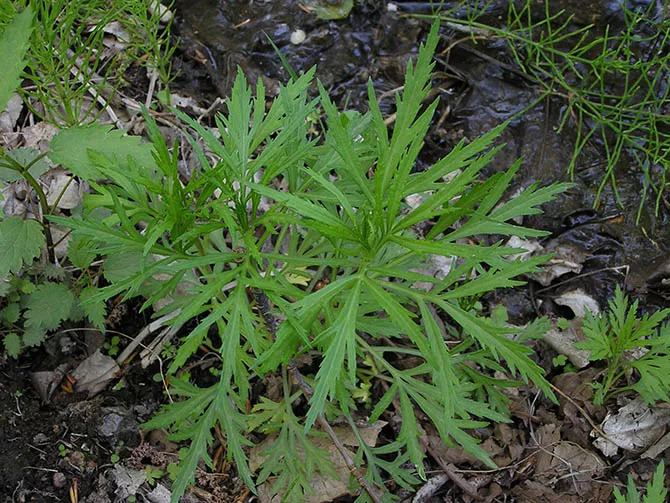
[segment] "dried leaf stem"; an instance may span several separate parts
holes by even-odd
[[[337,436],[323,414],[319,413],[317,416],[317,421],[321,427],[328,435],[341,456],[347,468],[361,486],[367,491],[374,503],[382,503],[382,498],[366,479],[363,476],[356,466],[353,460],[342,443]],[[301,390],[304,395],[309,399],[313,394],[313,390],[305,380],[298,369],[295,361],[291,360],[287,368],[293,381]]]

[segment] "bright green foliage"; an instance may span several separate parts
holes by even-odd
[[[11,217],[0,221],[0,243],[2,243],[3,251],[0,255],[0,278],[6,277],[10,272],[17,273],[24,264],[29,264],[40,255],[40,252],[45,243],[41,225],[37,222],[33,220],[25,220],[19,217]]]
[[[670,386],[670,323],[661,324],[670,314],[670,309],[660,310],[651,315],[645,314],[641,318],[637,316],[638,301],[629,306],[628,298],[623,296],[621,289],[617,287],[614,299],[609,302],[609,313],[595,317],[588,311],[583,323],[583,330],[586,340],[576,344],[577,348],[590,351],[590,361],[605,361],[606,365],[604,381],[594,384],[596,391],[593,403],[602,404],[610,394],[631,390],[638,392],[647,403],[669,400]],[[636,370],[639,375],[637,382],[628,386],[616,387],[618,383],[630,369]]]
[[[299,400],[300,391],[289,396],[289,389],[284,389],[286,398],[278,403],[264,398],[252,410],[253,415],[248,422],[249,429],[277,436],[261,454],[266,459],[256,481],[259,485],[270,478],[273,478],[272,493],[282,493],[289,501],[300,499],[302,494],[313,494],[311,479],[317,470],[324,474],[336,477],[326,451],[314,445],[302,426],[300,420],[295,414],[291,404]]]
[[[71,284],[63,269],[54,263],[54,245],[48,224],[13,216],[8,218],[0,218],[0,244],[2,248],[0,255],[0,331],[7,355],[17,358],[23,347],[40,345],[49,331],[56,330],[66,319],[80,319],[86,316],[97,327],[104,329],[105,305],[101,300],[81,306],[76,296],[82,285]],[[0,1],[0,26],[4,27],[0,40],[0,111],[4,110],[7,100],[19,85],[22,72],[27,63],[24,57],[32,34],[33,9],[37,3],[40,22],[45,22],[43,9],[47,4],[42,2],[31,2],[30,6],[16,2]],[[0,182],[9,183],[25,179],[37,196],[43,215],[50,214],[52,209],[47,205],[46,196],[37,180],[48,168],[42,154],[32,148],[21,148],[7,152],[0,148]],[[93,286],[86,286],[82,292],[82,299],[92,296],[96,290]],[[45,248],[48,256],[52,263],[36,262]],[[36,37],[44,36],[48,30],[36,30]],[[80,280],[84,284],[88,279],[83,274]],[[58,2],[48,4],[56,10]],[[30,271],[30,280],[25,273],[26,269]],[[23,10],[20,14],[16,14],[16,8]]]
[[[35,329],[40,328],[46,331],[57,329],[60,323],[68,317],[72,308],[74,297],[66,285],[58,283],[45,282],[37,286],[36,290],[27,297],[24,303],[26,311],[25,313],[26,327]]]
[[[28,172],[33,178],[37,179],[48,170],[48,165],[38,151],[32,148],[27,147],[25,148],[18,148],[4,152],[7,157],[12,159],[21,166],[30,166]],[[0,167],[0,180],[7,183],[17,181],[23,178],[20,172],[7,168]]]
[[[312,426],[319,417],[344,416],[358,436],[353,414],[361,371],[379,399],[370,416],[373,422],[396,402],[403,422],[399,438],[391,444],[372,448],[361,442],[355,457],[372,485],[382,488],[389,475],[405,488],[417,483],[416,472],[423,477],[423,451],[417,440],[417,411],[430,419],[446,442],[459,444],[489,465],[494,464],[468,432],[489,420],[506,421],[508,409],[499,388],[519,383],[490,377],[497,369],[535,384],[553,397],[541,370],[529,357],[530,350],[514,339],[524,330],[497,325],[469,308],[478,296],[493,289],[522,284],[514,277],[536,270],[542,258],[523,261],[509,257],[519,252],[498,241],[487,247],[488,236],[540,236],[546,234],[511,223],[513,218],[539,213],[539,208],[567,186],[527,187],[517,198],[500,202],[520,165],[483,181],[478,175],[499,148],[491,148],[502,127],[468,144],[463,141],[427,171],[412,172],[437,104],[421,105],[430,88],[431,59],[439,37],[435,25],[414,66],[409,63],[403,93],[397,96],[395,126],[391,133],[383,120],[371,83],[369,87],[369,113],[339,112],[321,86],[319,100],[308,97],[314,69],[289,82],[267,109],[264,85],[258,81],[254,95],[240,71],[227,104],[227,113],[216,116],[217,133],[181,114],[198,138],[190,138],[200,164],[186,181],[178,173],[179,145],[169,149],[150,117],[146,117],[158,173],[152,173],[142,164],[110,155],[102,139],[80,147],[108,183],[94,183],[82,220],[52,218],[60,224],[72,227],[78,239],[87,238],[101,256],[133,255],[140,263],[102,289],[102,297],[145,295],[145,308],[172,294],[174,301],[156,314],[178,311],[172,323],[191,322],[192,329],[182,340],[168,372],[174,375],[203,344],[219,355],[218,383],[204,388],[171,376],[173,392],[184,399],[168,406],[146,426],[172,428],[174,440],[191,440],[172,489],[175,503],[191,481],[199,461],[212,464],[208,452],[214,424],[226,435],[228,455],[235,460],[240,477],[253,489],[254,482],[245,451],[248,430],[276,436],[278,448],[268,448],[258,476],[261,481],[276,476],[271,489],[292,501],[301,499],[313,472],[329,473],[329,465],[312,442]],[[312,356],[319,369],[304,377],[313,389],[304,416],[293,407],[298,398],[286,367],[305,352]],[[271,402],[263,399],[247,414],[252,382],[270,373],[282,376],[283,396]],[[454,265],[443,280],[418,271],[433,254],[454,258]],[[313,136],[308,119],[322,104],[328,128],[323,136]],[[447,318],[450,329],[444,334],[433,313]],[[408,195],[425,198],[416,207],[407,206]],[[185,286],[189,295],[174,295],[177,286]],[[415,287],[417,281],[433,285],[429,291]],[[454,347],[444,339],[453,337],[462,341]]]
[[[85,317],[97,328],[104,330],[105,316],[105,306],[103,301],[94,299],[91,301],[87,300],[98,292],[95,287],[88,286],[79,292],[79,287],[67,281],[59,283],[44,281],[44,273],[33,276],[41,281],[36,284],[28,280],[15,275],[5,280],[8,290],[3,293],[1,301],[4,307],[0,310],[0,326],[3,332],[5,348],[10,356],[17,357],[22,348],[40,345],[50,331],[58,329],[65,320],[78,321]],[[36,274],[40,270],[39,266],[32,266],[31,271]]]
[[[644,496],[640,500],[640,494],[637,489],[634,481],[631,475],[628,476],[627,491],[625,496],[621,494],[618,487],[614,487],[615,503],[665,503],[666,499],[667,491],[664,486],[665,478],[664,463],[662,460],[658,466],[651,482],[648,482]]]
[[[29,5],[21,13],[16,15],[9,24],[5,27],[0,36],[0,55],[2,55],[3,68],[0,74],[0,111],[4,110],[7,102],[20,83],[20,76],[25,65],[24,57],[28,46],[32,29],[33,12]]]
[[[156,71],[160,83],[167,84],[171,78],[170,58],[175,48],[170,44],[169,27],[161,25],[158,10],[153,14],[148,13],[147,0],[13,0],[0,0],[0,27],[4,26],[17,11],[23,10],[21,27],[26,29],[10,32],[15,38],[8,39],[9,55],[26,46],[25,36],[29,41],[29,51],[24,64],[10,66],[11,72],[0,75],[0,86],[5,77],[15,83],[19,74],[30,80],[32,85],[20,90],[24,100],[34,114],[53,123],[75,125],[92,122],[104,109],[96,104],[107,105],[117,88],[123,84],[123,73],[130,64],[142,64]],[[118,23],[122,30],[119,35],[125,45],[124,50],[103,61],[105,29],[112,22]],[[39,24],[31,33],[29,28],[32,14],[28,14],[27,3]],[[5,54],[6,47],[2,46],[0,54]],[[34,106],[37,101],[43,106]]]
[[[79,298],[79,302],[84,314],[92,324],[94,326],[101,330],[104,330],[106,314],[106,307],[104,303],[101,299],[93,299],[99,290],[95,287],[91,286],[87,286],[80,291]]]
[[[125,136],[123,131],[114,129],[110,126],[92,124],[92,125],[73,127],[60,131],[53,139],[50,144],[49,158],[54,162],[69,170],[77,176],[87,179],[96,179],[102,176],[101,172],[96,169],[96,160],[89,158],[87,149],[91,145],[95,145],[98,153],[114,159],[121,169],[129,169],[127,159],[131,158],[133,163],[151,172],[156,168],[151,152],[151,145],[144,143],[137,137]]]

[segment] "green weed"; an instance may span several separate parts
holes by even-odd
[[[38,0],[29,2],[39,28],[32,31],[26,69],[22,76],[31,83],[20,90],[25,103],[36,116],[56,124],[73,125],[93,122],[99,117],[123,83],[123,73],[130,64],[140,63],[156,72],[164,85],[171,80],[171,59],[174,49],[169,37],[169,24],[164,28],[160,23],[160,13],[149,14],[146,0]],[[118,24],[125,48],[112,56],[105,57],[104,30],[114,22]],[[26,7],[28,1],[0,0],[0,27],[4,26],[13,15]]]
[[[10,356],[17,357],[23,348],[41,344],[49,331],[56,330],[64,320],[80,320],[86,317],[95,325],[102,329],[104,325],[105,308],[102,302],[82,304],[95,290],[84,275],[76,282],[71,280],[62,268],[56,266],[54,251],[55,245],[49,223],[45,218],[25,219],[17,216],[7,217],[0,215],[0,242],[3,246],[3,252],[0,256],[0,324],[5,348]],[[0,39],[0,53],[6,70],[0,79],[0,110],[4,109],[7,101],[19,84],[31,35],[33,12],[28,6],[22,13],[16,15],[5,27]],[[42,216],[50,215],[54,209],[48,205],[46,195],[37,180],[47,169],[43,156],[30,148],[16,149],[10,152],[0,148],[0,182],[10,183],[24,178],[37,195]],[[45,248],[47,260],[37,260]]]
[[[514,199],[500,202],[521,163],[484,181],[478,175],[500,147],[492,147],[501,127],[468,144],[464,142],[425,172],[412,172],[437,104],[421,105],[430,88],[431,59],[439,36],[435,25],[415,64],[408,64],[404,91],[397,98],[396,122],[392,134],[386,127],[370,83],[368,114],[338,111],[321,85],[318,100],[308,96],[315,69],[284,85],[268,109],[261,80],[253,93],[240,71],[224,114],[218,114],[214,131],[180,114],[196,136],[189,138],[200,164],[184,182],[178,171],[179,145],[168,147],[150,117],[146,117],[154,156],[145,156],[145,145],[102,127],[71,128],[54,139],[57,161],[91,183],[94,193],[85,198],[83,218],[50,217],[52,221],[72,228],[76,238],[88,241],[107,265],[119,259],[126,267],[106,276],[110,283],[96,298],[145,296],[144,309],[169,295],[173,301],[155,314],[177,313],[171,323],[194,322],[194,328],[182,339],[168,372],[173,395],[180,397],[147,424],[147,428],[170,428],[175,439],[191,441],[181,460],[171,496],[176,502],[191,482],[198,463],[213,464],[208,452],[215,424],[226,437],[228,456],[236,462],[238,473],[250,488],[265,482],[286,500],[299,500],[310,491],[314,473],[333,474],[327,453],[313,441],[321,434],[312,427],[343,416],[359,440],[354,462],[358,483],[367,487],[361,501],[384,489],[389,476],[407,489],[425,477],[417,411],[431,421],[445,442],[459,444],[491,467],[494,463],[467,430],[484,425],[486,420],[507,421],[506,399],[500,388],[518,385],[517,381],[492,379],[490,372],[503,371],[535,384],[552,398],[542,370],[529,357],[530,350],[514,339],[523,331],[493,323],[472,308],[478,296],[495,288],[522,284],[514,277],[535,270],[543,258],[521,261],[512,257],[521,250],[505,247],[500,236],[540,236],[546,233],[510,223],[516,217],[533,214],[568,185],[530,186]],[[374,423],[393,403],[403,421],[397,440],[384,446],[367,445],[358,430],[356,398],[372,405],[365,390],[376,398],[368,420]],[[205,388],[177,373],[202,346],[219,356],[218,381]],[[248,433],[254,431],[272,438],[255,479],[247,460]],[[433,254],[454,258],[454,265],[443,280],[418,271]],[[271,373],[282,381],[278,398],[252,395],[251,383]],[[317,137],[309,120],[321,105],[327,119],[327,131]],[[313,369],[297,363],[307,355],[315,361]],[[405,203],[409,195],[423,198],[415,207]],[[497,236],[495,243],[487,247],[484,236]],[[445,332],[437,315],[450,321]],[[188,295],[174,295],[177,285]]]
[[[648,503],[666,503],[667,490],[664,486],[665,479],[664,462],[661,460],[654,475],[652,481],[648,482],[644,496],[640,500],[640,494],[637,489],[631,475],[629,473],[626,496],[622,495],[618,488],[614,486],[615,503]]]
[[[617,393],[633,390],[640,394],[647,403],[670,400],[670,323],[661,324],[670,314],[670,309],[660,310],[651,315],[637,316],[637,300],[629,307],[628,298],[623,296],[621,289],[617,287],[614,299],[609,302],[609,312],[605,315],[594,317],[588,310],[583,323],[583,330],[586,340],[576,344],[577,348],[590,351],[589,359],[595,361],[604,361],[606,364],[604,381],[594,384],[595,390],[594,403],[598,405],[603,404],[607,398]],[[634,384],[625,386],[616,385],[632,369],[640,376]]]

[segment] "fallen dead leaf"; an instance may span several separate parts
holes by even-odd
[[[589,363],[589,359],[590,351],[576,349],[574,344],[585,340],[581,328],[581,319],[573,319],[568,328],[563,331],[555,326],[549,330],[542,336],[542,340],[558,353],[566,356],[573,365],[578,369],[586,367]]]
[[[581,289],[576,289],[562,294],[554,299],[554,303],[568,307],[572,310],[576,317],[584,317],[587,309],[594,315],[600,314],[600,308],[598,302],[592,297],[587,294]]]
[[[79,182],[71,176],[63,173],[59,173],[53,177],[46,194],[47,202],[52,207],[55,203],[58,208],[65,209],[73,209],[81,202],[83,195]]]
[[[0,115],[0,132],[11,132],[14,128],[23,108],[23,101],[19,95],[15,93],[10,98],[7,103],[4,111]]]
[[[619,409],[615,415],[608,415],[600,426],[600,428],[607,438],[598,436],[594,442],[595,446],[608,457],[616,455],[618,448],[634,452],[639,452],[646,449],[662,437],[670,420],[670,406],[666,404],[659,404],[653,407],[646,405],[642,399],[638,397]]]
[[[120,369],[115,360],[108,355],[104,355],[98,350],[81,362],[79,366],[71,373],[72,377],[76,380],[75,391],[78,392],[87,391],[90,398],[104,389],[108,383]]]

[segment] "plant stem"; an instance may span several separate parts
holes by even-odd
[[[4,150],[0,150],[0,156],[6,163],[3,167],[19,172],[21,175],[35,191],[38,197],[43,217],[39,220],[44,229],[47,246],[47,251],[49,260],[52,264],[56,264],[53,240],[48,220],[44,217],[50,213],[49,206],[44,192],[37,181],[28,170],[35,162],[47,154],[44,154],[35,160],[26,168],[7,155]]]
[[[346,466],[357,481],[361,487],[365,489],[374,503],[383,503],[382,499],[368,481],[363,476],[357,468],[353,460],[335,433],[323,414],[319,413],[317,416],[317,421],[322,428],[328,435],[343,459]],[[305,380],[297,368],[296,362],[292,359],[287,368],[293,380],[300,388],[305,396],[309,399],[313,394],[313,390]]]

